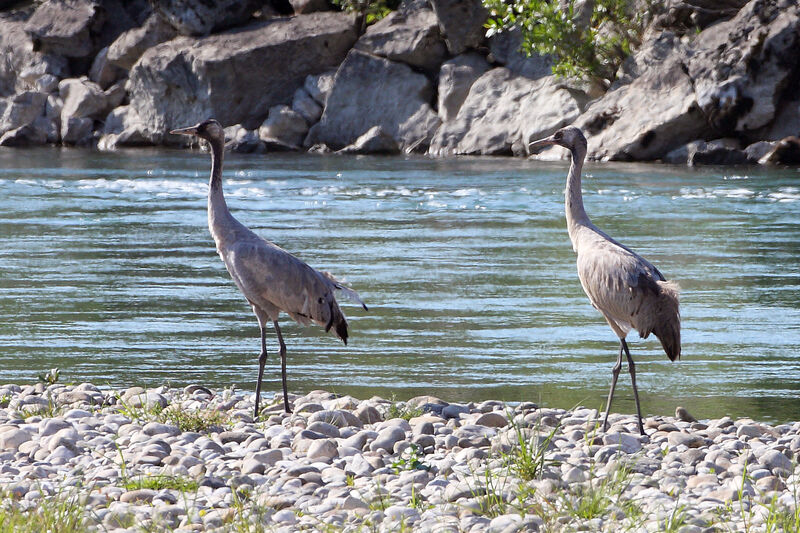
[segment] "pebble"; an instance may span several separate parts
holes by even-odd
[[[61,493],[78,490],[89,528],[116,533],[138,530],[211,531],[252,530],[256,519],[268,531],[452,531],[456,532],[579,531],[661,531],[677,508],[683,511],[681,531],[762,529],[780,511],[790,512],[796,505],[800,472],[792,458],[800,450],[799,423],[771,426],[748,419],[695,420],[680,409],[673,417],[646,418],[647,436],[639,436],[633,416],[611,414],[612,429],[605,433],[594,429],[598,411],[582,408],[569,411],[527,403],[514,406],[495,401],[452,405],[431,396],[410,399],[404,407],[423,409],[420,417],[383,419],[392,402],[375,397],[363,401],[322,391],[291,397],[296,409],[293,415],[283,415],[281,394],[266,404],[265,419],[252,422],[253,394],[202,387],[106,390],[88,384],[20,387],[0,384],[0,393],[9,399],[0,410],[0,484],[12,505],[37,506]],[[228,416],[228,422],[192,433],[157,417],[133,419],[125,407],[136,403],[183,410],[202,409]],[[581,517],[574,509],[581,497],[608,484],[612,502],[595,516]],[[520,470],[518,430],[528,445],[544,447],[533,475]],[[55,403],[53,416],[29,415],[29,406],[41,405],[45,394]],[[167,483],[167,487],[128,489],[128,481],[155,477]],[[636,513],[628,517],[624,502],[636,501]],[[186,491],[175,482],[196,483],[199,488]]]

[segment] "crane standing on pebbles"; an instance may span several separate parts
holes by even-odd
[[[313,322],[325,327],[326,332],[333,328],[337,336],[346,344],[348,337],[348,324],[335,299],[334,292],[338,290],[345,296],[356,301],[367,311],[366,306],[355,291],[344,286],[327,272],[319,272],[276,245],[256,235],[232,216],[225,201],[222,188],[222,170],[224,146],[224,130],[216,120],[210,119],[191,127],[172,130],[172,134],[190,135],[205,139],[210,144],[212,165],[208,196],[208,216],[209,228],[218,252],[235,283],[251,305],[259,323],[261,335],[261,349],[255,399],[254,418],[258,418],[262,377],[267,356],[266,345],[266,328],[269,321],[273,324],[280,347],[282,384],[285,412],[290,412],[287,389],[286,366],[286,348],[278,322],[279,312],[284,311],[297,322],[307,325]]]
[[[565,208],[569,236],[577,256],[577,269],[581,284],[593,306],[600,311],[620,340],[620,349],[616,363],[612,370],[612,380],[602,429],[607,430],[608,416],[622,362],[623,350],[626,356],[632,383],[640,433],[644,435],[640,406],[635,376],[635,366],[625,339],[630,329],[636,329],[642,338],[648,337],[651,332],[660,340],[664,350],[671,361],[679,359],[681,352],[678,283],[667,280],[651,263],[604,233],[591,222],[584,208],[581,187],[581,172],[587,149],[586,139],[578,128],[567,127],[555,132],[552,136],[532,143],[531,148],[553,145],[561,146],[571,151],[571,164],[567,178],[565,197]]]

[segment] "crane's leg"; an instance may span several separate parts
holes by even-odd
[[[286,347],[277,321],[276,319],[273,323],[280,346],[281,367],[283,395],[285,412],[290,413],[291,411],[289,405],[287,388],[286,365]]]
[[[624,348],[628,364],[631,379],[638,419],[638,426],[641,435],[645,435],[643,427],[639,398],[635,375],[635,365],[630,353],[625,339],[621,339],[621,347]]]
[[[263,325],[260,326],[261,338],[261,352],[259,358],[259,367],[255,398],[254,420],[258,420],[261,388],[263,374],[265,363],[267,358],[266,343],[266,331]]]
[[[602,427],[604,432],[608,429],[607,422],[616,385],[622,364],[622,357],[623,349],[621,343],[617,361],[615,365],[612,369],[612,382],[607,401],[607,405]]]

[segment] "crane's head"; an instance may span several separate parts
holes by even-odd
[[[210,142],[222,140],[224,143],[224,131],[220,123],[214,119],[207,119],[194,126],[172,130],[170,133],[175,134],[195,136],[202,138]]]
[[[558,130],[551,136],[534,142],[529,145],[529,149],[533,149],[545,146],[554,145],[558,145],[573,151],[577,149],[582,149],[584,153],[587,147],[587,141],[580,129],[572,126],[568,126]]]

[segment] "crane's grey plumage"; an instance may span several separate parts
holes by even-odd
[[[222,188],[222,169],[224,146],[224,130],[216,120],[209,119],[194,126],[175,130],[170,133],[196,136],[210,142],[212,164],[208,196],[208,224],[218,252],[233,280],[249,302],[258,320],[261,331],[261,349],[255,401],[255,417],[258,417],[262,376],[267,355],[266,346],[266,326],[271,322],[275,329],[280,348],[282,384],[285,410],[289,413],[286,373],[286,348],[278,322],[279,313],[283,311],[296,321],[304,325],[315,323],[325,327],[326,331],[333,329],[338,337],[347,345],[348,324],[333,294],[338,290],[346,297],[357,302],[367,309],[355,291],[344,286],[327,272],[319,272],[273,243],[261,238],[234,218],[227,207]]]
[[[531,143],[530,148],[556,144],[571,151],[571,164],[567,178],[565,197],[565,208],[569,236],[577,256],[577,269],[581,284],[593,306],[600,311],[620,340],[620,351],[612,373],[612,383],[608,398],[603,426],[605,430],[617,380],[622,364],[622,353],[626,354],[634,395],[640,432],[644,434],[635,375],[635,366],[625,339],[631,328],[636,330],[643,339],[652,333],[659,339],[669,359],[673,361],[680,358],[681,353],[678,284],[667,280],[651,263],[597,228],[590,220],[584,208],[581,187],[581,172],[587,149],[586,139],[578,128],[566,127],[556,132],[550,137]]]

